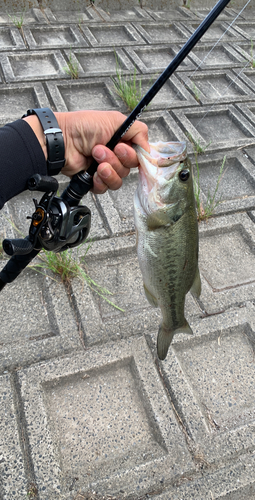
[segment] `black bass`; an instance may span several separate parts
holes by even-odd
[[[191,163],[187,157],[186,146],[185,142],[159,142],[150,144],[150,154],[138,146],[134,146],[139,160],[139,182],[134,198],[134,212],[137,240],[137,251],[139,263],[143,278],[145,294],[150,304],[161,309],[163,320],[159,328],[157,343],[157,350],[159,359],[165,359],[170,344],[175,333],[193,333],[184,316],[185,297],[189,290],[199,297],[201,290],[201,285],[198,264],[198,227],[194,196]]]

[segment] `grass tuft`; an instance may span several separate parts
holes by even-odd
[[[194,194],[196,202],[197,214],[198,221],[206,220],[213,215],[213,213],[218,205],[221,203],[221,199],[216,201],[216,197],[223,174],[223,170],[225,165],[226,160],[226,156],[224,156],[220,169],[215,189],[212,195],[208,189],[205,206],[201,199],[200,175],[200,171],[197,158],[197,154],[195,154],[196,170],[197,178],[193,175]]]
[[[188,139],[192,144],[195,155],[198,154],[203,154],[207,148],[208,148],[211,143],[211,141],[209,141],[209,143],[204,146],[203,147],[200,143],[200,140],[196,141],[190,133],[188,133],[186,134]]]
[[[117,56],[115,53],[116,65],[116,77],[112,77],[112,81],[114,85],[114,90],[118,96],[122,99],[127,106],[130,111],[134,109],[140,101],[142,97],[142,78],[137,79],[136,68],[134,69],[134,73],[127,75],[123,75],[122,69],[120,68]]]
[[[70,49],[70,53],[68,59],[67,66],[66,66],[63,68],[66,73],[73,79],[78,79],[79,77],[79,65],[77,61],[74,58]]]
[[[125,312],[107,297],[113,295],[109,290],[96,283],[87,273],[85,267],[83,267],[73,258],[71,250],[66,250],[60,253],[56,253],[49,251],[43,249],[37,257],[43,262],[29,266],[35,270],[42,268],[50,271],[61,278],[62,282],[69,285],[73,278],[79,278],[84,283],[86,282],[90,289],[112,306],[122,312]],[[87,248],[86,254],[91,245],[90,243]],[[45,275],[45,271],[41,273]]]
[[[25,16],[26,9],[24,8],[22,12],[19,16],[13,14],[13,15],[8,14],[8,16],[11,20],[14,25],[15,26],[19,29],[21,29],[23,25]]]

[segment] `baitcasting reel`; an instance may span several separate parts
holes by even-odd
[[[89,233],[91,222],[91,213],[88,207],[80,205],[72,206],[62,197],[57,197],[58,181],[53,177],[36,174],[29,179],[28,184],[29,191],[42,191],[44,194],[39,203],[34,198],[35,212],[27,218],[31,219],[29,234],[25,239],[5,239],[3,242],[3,250],[12,257],[0,273],[0,290],[8,283],[12,282],[37,254],[43,248],[48,251],[59,252],[78,246],[86,239]]]

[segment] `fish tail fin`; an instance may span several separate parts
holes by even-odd
[[[194,334],[188,323],[185,318],[185,320],[183,326],[178,328],[174,330],[170,330],[162,323],[159,328],[157,342],[157,353],[160,360],[164,360],[166,357],[169,347],[174,335],[178,333]]]

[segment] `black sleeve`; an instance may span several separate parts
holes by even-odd
[[[0,209],[3,207],[4,203],[21,192],[27,189],[27,179],[36,173],[43,175],[47,175],[47,170],[45,156],[38,140],[30,125],[25,121],[21,119],[6,125],[0,129],[0,172],[1,176],[0,191]]]

